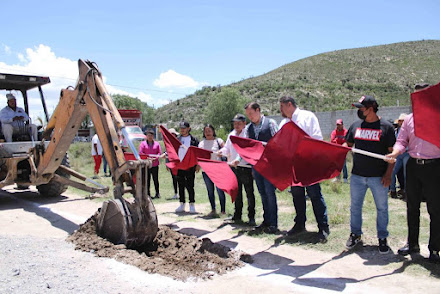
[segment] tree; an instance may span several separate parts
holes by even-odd
[[[232,118],[238,113],[243,113],[244,111],[243,106],[244,108],[245,101],[244,97],[240,95],[239,91],[236,89],[223,87],[220,92],[215,93],[210,100],[206,113],[206,118],[209,123],[217,127],[221,126],[226,127],[230,126]]]
[[[141,111],[142,113],[142,123],[145,124],[153,123],[155,118],[154,117],[154,109],[151,107],[146,103],[141,101],[140,99],[131,97],[127,95],[114,94],[116,95],[111,95],[113,99],[115,106],[119,109],[136,109]]]

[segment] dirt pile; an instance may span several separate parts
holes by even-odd
[[[166,226],[160,226],[159,231],[152,244],[144,248],[134,250],[126,248],[125,245],[116,245],[100,237],[96,234],[95,223],[95,216],[92,216],[89,220],[80,226],[81,227],[66,239],[75,244],[75,249],[93,253],[98,256],[112,258],[121,262],[135,266],[150,273],[156,273],[168,276],[178,280],[199,279],[206,279],[218,274],[223,274],[244,265],[240,260],[248,260],[248,255],[237,251],[233,251],[226,247],[220,244],[213,243],[207,238],[201,240],[194,236],[187,235],[177,232]]]

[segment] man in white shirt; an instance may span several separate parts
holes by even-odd
[[[91,152],[94,159],[95,164],[94,169],[94,179],[97,179],[98,177],[100,166],[101,166],[103,149],[97,134],[95,134],[92,139],[92,148]]]
[[[3,108],[0,112],[0,119],[2,126],[2,131],[5,138],[6,142],[12,142],[12,137],[14,133],[19,133],[21,129],[26,127],[25,122],[29,120],[29,117],[22,107],[16,107],[16,99],[14,95],[8,92],[7,97],[7,106]],[[34,141],[38,140],[38,131],[36,125],[32,124],[29,124],[29,129],[30,127]]]
[[[326,242],[327,238],[330,233],[328,224],[327,209],[325,201],[321,193],[320,183],[318,183],[307,187],[295,186],[291,187],[291,194],[292,192],[294,206],[296,211],[295,224],[292,229],[287,232],[287,236],[292,236],[301,232],[305,231],[306,213],[306,204],[305,191],[306,191],[311,200],[316,220],[318,224],[319,233],[318,237],[321,242]],[[280,97],[280,112],[285,119],[281,122],[279,128],[291,120],[295,123],[311,137],[317,139],[322,140],[323,138],[317,117],[311,112],[298,108],[293,97],[288,96]]]
[[[232,144],[229,136],[245,137],[246,135],[244,131],[246,124],[246,117],[242,114],[237,114],[232,120],[235,129],[231,131],[228,137],[224,147],[220,150],[220,154],[228,157],[228,160],[237,178],[238,184],[238,192],[234,203],[235,207],[235,211],[232,220],[236,223],[242,222],[243,195],[242,191],[243,185],[246,192],[248,203],[248,216],[249,220],[248,224],[252,226],[256,226],[255,219],[255,200],[253,183],[252,168],[245,160],[241,159]]]

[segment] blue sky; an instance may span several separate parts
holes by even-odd
[[[59,90],[75,83],[77,75],[76,61],[80,58],[95,61],[103,73],[109,92],[127,94],[137,97],[156,108],[170,101],[184,97],[205,85],[224,85],[253,76],[257,76],[296,60],[328,51],[426,39],[440,39],[440,1],[363,1],[273,1],[118,1],[16,1],[2,0],[2,37],[0,43],[0,72],[29,73],[50,76],[53,82],[46,90],[46,95],[52,106],[58,101]],[[0,98],[7,93],[0,92]]]

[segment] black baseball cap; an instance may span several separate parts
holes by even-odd
[[[246,121],[246,117],[242,114],[236,114],[232,120],[232,122],[239,121]]]
[[[420,84],[416,84],[414,88],[416,89],[414,90],[418,90],[426,88],[430,86],[430,84],[426,83],[422,83]]]
[[[191,125],[187,122],[184,121],[180,122],[179,127],[182,128],[189,128],[190,126]]]
[[[358,102],[353,103],[352,106],[359,108],[366,107],[375,106],[373,105],[378,105],[377,102],[373,96],[367,95],[365,95],[361,97]]]

